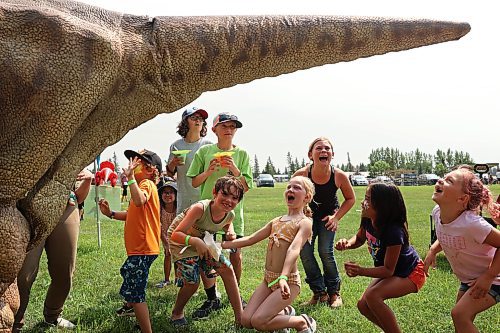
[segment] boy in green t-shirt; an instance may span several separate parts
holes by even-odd
[[[220,113],[214,118],[212,130],[216,135],[218,139],[217,143],[203,146],[196,153],[192,163],[186,175],[192,178],[192,183],[193,187],[200,187],[200,199],[211,199],[215,182],[221,177],[229,174],[234,176],[241,181],[246,191],[253,187],[253,178],[250,163],[250,158],[247,152],[233,144],[233,139],[237,129],[242,127],[242,124],[235,115],[224,113]],[[207,317],[210,312],[220,307],[215,295],[215,278],[210,286],[205,284],[208,300],[192,315],[196,318],[200,318]],[[234,209],[235,217],[233,223],[235,233],[238,239],[244,236],[244,216],[243,211],[244,199]],[[238,283],[239,285],[242,269],[242,255],[240,249],[234,249],[230,255],[230,260],[233,266]]]

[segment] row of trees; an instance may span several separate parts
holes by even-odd
[[[368,157],[369,165],[362,163],[356,165],[351,164],[349,153],[348,154],[348,163],[336,166],[344,171],[353,172],[370,172],[371,176],[383,175],[394,173],[417,172],[418,174],[429,173],[434,173],[441,176],[447,172],[454,166],[461,164],[475,164],[468,152],[446,150],[446,151],[438,149],[434,155],[425,153],[418,149],[408,152],[402,152],[397,149],[388,147],[373,149]],[[299,162],[298,157],[293,157],[289,151],[287,154],[287,164],[282,174],[292,175],[297,170],[306,165],[305,158]],[[273,175],[282,173],[280,169],[276,169],[270,157],[268,157],[265,167],[261,169],[256,155],[253,168],[254,177],[261,173],[267,173]]]

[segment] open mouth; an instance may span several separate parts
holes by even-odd
[[[328,161],[328,157],[326,156],[321,156],[320,155],[319,160],[323,162],[324,161]]]
[[[295,197],[294,195],[290,194],[288,195],[287,196],[287,202],[291,202],[294,201]]]

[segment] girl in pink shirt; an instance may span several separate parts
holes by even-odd
[[[464,167],[460,167],[446,175],[436,183],[432,198],[437,204],[432,213],[436,227],[437,241],[431,246],[424,263],[424,269],[427,273],[430,266],[435,267],[437,253],[443,250],[455,274],[461,282],[456,303],[451,313],[456,332],[479,332],[473,323],[477,314],[482,312],[500,302],[500,232],[485,221],[478,213],[482,206],[487,208],[494,219],[500,217],[500,204],[494,202],[491,193],[471,171]]]

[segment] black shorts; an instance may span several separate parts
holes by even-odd
[[[122,192],[122,196],[127,196],[127,190],[128,184],[124,184],[123,186],[122,184],[122,190],[123,188]]]

